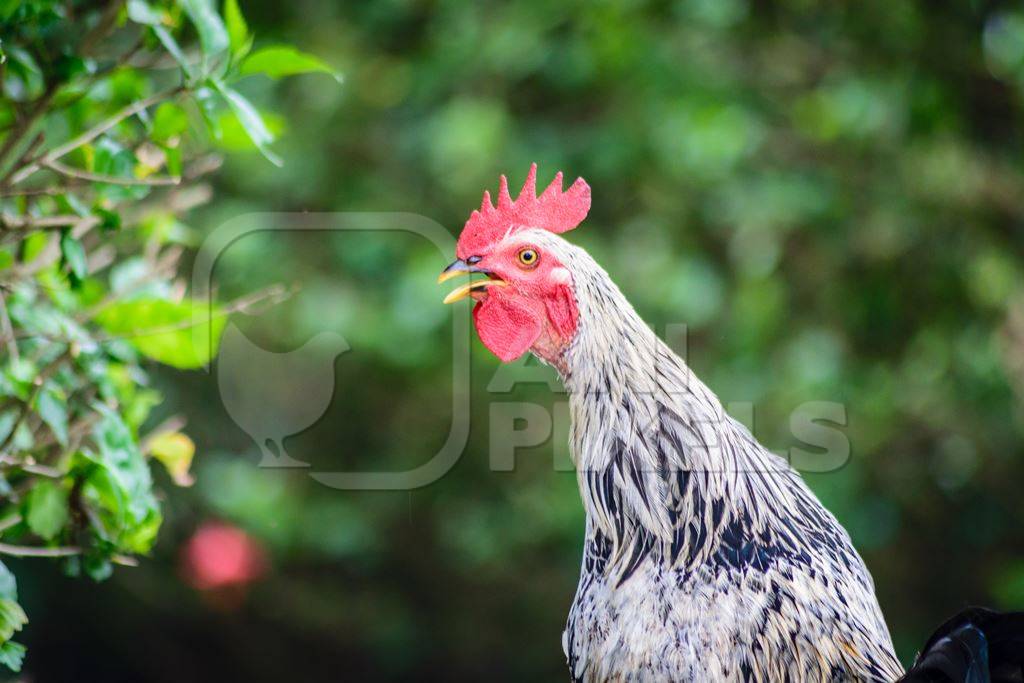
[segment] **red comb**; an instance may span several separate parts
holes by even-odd
[[[483,253],[486,249],[509,233],[525,228],[542,228],[555,233],[562,233],[573,229],[583,221],[589,210],[591,202],[590,186],[580,177],[566,191],[562,191],[563,174],[559,172],[540,196],[536,196],[536,180],[537,164],[533,163],[518,198],[513,201],[509,195],[507,177],[501,175],[497,208],[493,206],[489,192],[485,191],[480,209],[474,211],[466,223],[458,241],[457,256],[462,259]]]

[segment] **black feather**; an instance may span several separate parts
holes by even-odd
[[[968,608],[947,621],[936,630],[918,655],[912,667],[902,679],[900,683],[1024,683],[1024,612],[1000,613],[982,608]]]

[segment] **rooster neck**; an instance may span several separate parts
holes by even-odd
[[[580,323],[575,337],[555,365],[568,391],[572,423],[569,437],[581,495],[587,515],[588,537],[606,537],[612,556],[634,551],[642,543],[645,554],[699,554],[701,548],[679,548],[677,530],[681,518],[709,518],[721,523],[733,515],[745,514],[734,489],[737,465],[746,466],[747,456],[731,447],[746,431],[725,414],[718,399],[692,372],[684,361],[653,333],[608,276],[584,251],[574,247],[571,258]]]
[[[561,375],[569,396],[575,432],[595,433],[655,450],[655,440],[666,419],[678,423],[680,428],[696,430],[710,439],[720,430],[732,431],[737,425],[724,411],[720,402],[711,390],[699,380],[686,363],[646,324],[606,273],[587,256],[583,270],[587,276],[579,278],[576,292],[581,324],[575,338],[554,365]],[[680,448],[680,464],[695,467],[718,466],[715,449]],[[589,450],[579,453],[578,465],[589,469],[607,464],[604,453]]]
[[[588,548],[598,566],[626,577],[647,557],[675,566],[693,567],[708,560],[725,539],[742,536],[756,537],[779,525],[778,512],[792,508],[810,494],[787,462],[764,449],[743,425],[727,415],[715,394],[697,378],[685,362],[646,325],[608,275],[585,251],[570,245],[566,259],[573,275],[580,324],[558,367],[570,398],[570,445],[587,520]]]

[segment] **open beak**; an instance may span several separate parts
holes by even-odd
[[[486,275],[488,279],[472,281],[457,287],[444,298],[443,303],[448,304],[476,294],[484,294],[489,286],[507,286],[506,282],[496,277],[490,271],[480,268],[461,259],[457,259],[443,270],[437,279],[439,284],[460,275],[470,275],[474,273],[481,273]]]

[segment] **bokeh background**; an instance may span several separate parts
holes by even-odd
[[[342,87],[321,75],[242,84],[280,131],[281,169],[244,150],[230,156],[215,180],[215,200],[188,219],[200,236],[238,216],[267,211],[403,211],[423,214],[456,232],[503,171],[517,188],[534,160],[544,183],[557,169],[587,178],[595,193],[591,218],[570,237],[593,253],[653,326],[687,323],[689,363],[726,402],[753,402],[755,435],[774,450],[797,446],[787,419],[806,400],[844,403],[851,458],[839,471],[807,476],[814,490],[848,528],[871,570],[900,655],[907,663],[937,623],[966,604],[1024,607],[1024,91],[1024,11],[1014,2],[738,0],[464,3],[451,1],[251,2],[241,4],[259,45],[285,40],[322,57],[346,76]],[[578,577],[583,518],[573,473],[558,470],[558,439],[520,452],[513,472],[492,472],[488,460],[490,403],[522,400],[548,407],[562,399],[541,382],[518,383],[511,393],[490,393],[498,361],[472,340],[472,428],[466,453],[446,477],[414,492],[345,492],[318,485],[305,469],[259,468],[260,448],[225,412],[215,373],[162,373],[158,379],[169,398],[162,415],[184,414],[198,446],[194,487],[177,491],[165,480],[167,520],[153,557],[84,592],[47,563],[14,563],[30,623],[28,677],[36,681],[566,680],[559,637]],[[284,445],[313,471],[410,468],[427,461],[444,440],[451,422],[452,314],[433,278],[445,262],[434,247],[410,235],[322,235],[263,232],[232,244],[217,267],[217,284],[224,299],[273,283],[297,284],[299,293],[263,315],[232,320],[255,345],[290,352],[323,331],[343,335],[352,348],[332,364],[338,389],[323,419]],[[184,549],[212,540],[249,558],[234,588],[213,590],[196,580]],[[303,394],[302,371],[268,395],[267,405]]]

